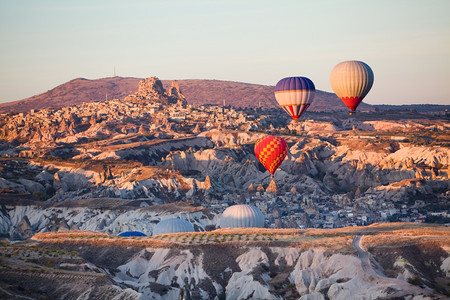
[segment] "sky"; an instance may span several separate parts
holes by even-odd
[[[73,1],[47,0],[0,0],[0,102],[8,102],[22,99],[44,92],[75,78],[95,79],[115,76],[144,78],[154,76],[163,79],[216,79],[268,85],[274,85],[282,78],[292,76],[304,76],[311,79],[318,90],[333,92],[329,83],[330,72],[337,63],[347,60],[361,60],[368,64],[374,72],[374,85],[364,101],[370,104],[450,104],[450,1],[446,0],[291,0],[203,0],[130,0],[126,1],[104,0]]]

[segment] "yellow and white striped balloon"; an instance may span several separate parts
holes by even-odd
[[[366,63],[359,61],[345,61],[336,65],[332,70],[330,74],[330,85],[335,93],[353,113],[360,103],[368,93],[373,85],[374,77],[373,71]]]

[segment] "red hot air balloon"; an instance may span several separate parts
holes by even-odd
[[[276,136],[270,135],[262,138],[257,141],[254,148],[255,154],[258,159],[262,164],[269,172],[273,178],[274,173],[281,164],[285,158],[287,154],[288,149],[287,144],[285,140]]]
[[[274,92],[275,93],[275,97],[279,105],[296,121],[302,114],[310,105],[314,99],[315,91],[315,87],[312,81],[305,77],[288,77],[283,79],[282,79],[276,84]]]
[[[330,85],[335,93],[351,111],[350,114],[352,114],[370,90],[373,84],[374,76],[373,72],[369,66],[363,62],[359,61],[345,61],[336,65],[332,70],[330,74]]]

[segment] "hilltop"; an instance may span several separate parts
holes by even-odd
[[[46,92],[24,99],[12,102],[0,104],[0,112],[26,112],[34,109],[59,108],[93,101],[100,102],[110,99],[121,99],[137,91],[140,78],[126,77],[111,77],[91,80],[83,78],[77,78],[56,87]],[[261,108],[279,108],[273,93],[273,86],[216,80],[189,79],[187,80],[178,80],[182,92],[185,96],[188,104],[199,105],[209,104],[222,106],[225,102],[226,106],[245,108],[245,107],[254,108],[261,106]],[[347,110],[344,104],[339,100],[335,94],[317,90],[315,99],[309,110],[314,111]],[[373,106],[364,103],[360,104],[360,110],[373,110]],[[167,89],[170,84],[171,80],[162,80],[163,86]]]

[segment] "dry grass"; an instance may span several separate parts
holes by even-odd
[[[352,139],[348,140],[341,141],[342,145],[346,145],[351,149],[356,149],[373,152],[382,153],[389,153],[388,149],[390,145],[390,142],[383,142],[379,140],[363,139]],[[364,135],[370,135],[368,134],[361,134]]]
[[[423,244],[430,244],[444,248],[450,248],[450,229],[447,227],[431,224],[399,223],[387,223],[383,224],[379,224],[368,227],[374,230],[371,235],[365,235],[362,239],[362,246],[367,249],[382,247],[383,248],[400,247]]]
[[[82,231],[68,231],[66,232],[53,232],[39,233],[33,236],[32,239],[51,244],[69,244],[99,246],[107,246],[130,247],[136,246],[139,247],[161,247],[169,245],[166,242],[158,240],[142,237],[121,237],[109,235],[105,233]]]
[[[126,172],[132,169],[139,168],[143,167],[142,163],[133,161],[120,161],[116,160],[112,161],[104,160],[90,160],[62,159],[57,158],[53,157],[41,157],[32,159],[39,165],[46,166],[51,165],[57,168],[67,168],[82,169],[90,171],[98,172],[103,172],[105,166],[111,168],[111,172],[116,175],[122,172]]]
[[[210,233],[215,234],[263,234],[284,235],[293,235],[302,233],[305,230],[297,229],[279,229],[257,228],[221,228],[210,232]]]
[[[384,232],[376,235],[364,236],[362,242],[365,248],[386,247],[401,246],[405,246],[423,244],[431,244],[439,246],[446,249],[450,248],[450,231],[439,230],[433,231],[429,230],[421,231],[416,229],[414,230],[401,230],[388,232]]]
[[[399,223],[386,223],[372,226],[369,228],[374,229],[371,235],[366,234],[363,239],[363,244],[365,248],[378,247],[404,246],[425,243],[432,243],[446,248],[450,248],[450,229],[447,227],[431,224]]]
[[[319,248],[326,249],[332,252],[347,252],[351,253],[356,252],[352,245],[353,238],[349,236],[343,236],[341,237],[330,237],[316,238],[312,238],[308,240],[300,240],[292,244],[291,246],[302,249],[306,250],[312,248]]]
[[[95,231],[59,231],[57,232],[52,232],[38,233],[33,236],[32,239],[39,240],[41,240],[51,238],[56,238],[65,239],[69,238],[78,239],[94,237],[101,238],[109,237],[110,236],[106,233],[99,232]]]
[[[192,213],[200,211],[204,209],[202,206],[191,206],[195,203],[191,202],[175,202],[171,203],[158,205],[154,205],[143,208],[142,209],[142,210],[155,212],[169,212],[174,213],[179,212]]]
[[[385,247],[402,246],[406,246],[422,244],[431,244],[438,245],[443,248],[447,248],[450,247],[450,237],[441,235],[437,236],[427,235],[419,236],[421,235],[413,236],[389,235],[378,235],[374,236],[367,236],[363,237],[362,243],[364,248],[368,249],[376,247]]]
[[[78,231],[73,231],[38,233],[33,238],[47,243],[66,244],[76,244],[100,246],[139,247],[168,247],[172,245],[189,246],[208,244],[261,244],[274,243],[297,247],[304,249],[311,248],[324,248],[337,251],[354,251],[352,244],[353,238],[357,235],[364,235],[363,244],[365,248],[381,246],[390,246],[409,245],[421,243],[433,243],[450,249],[450,232],[448,228],[441,226],[406,223],[387,223],[363,227],[349,227],[334,229],[278,229],[256,228],[228,228],[205,232],[195,232],[164,234],[148,237],[120,237],[98,232]]]

